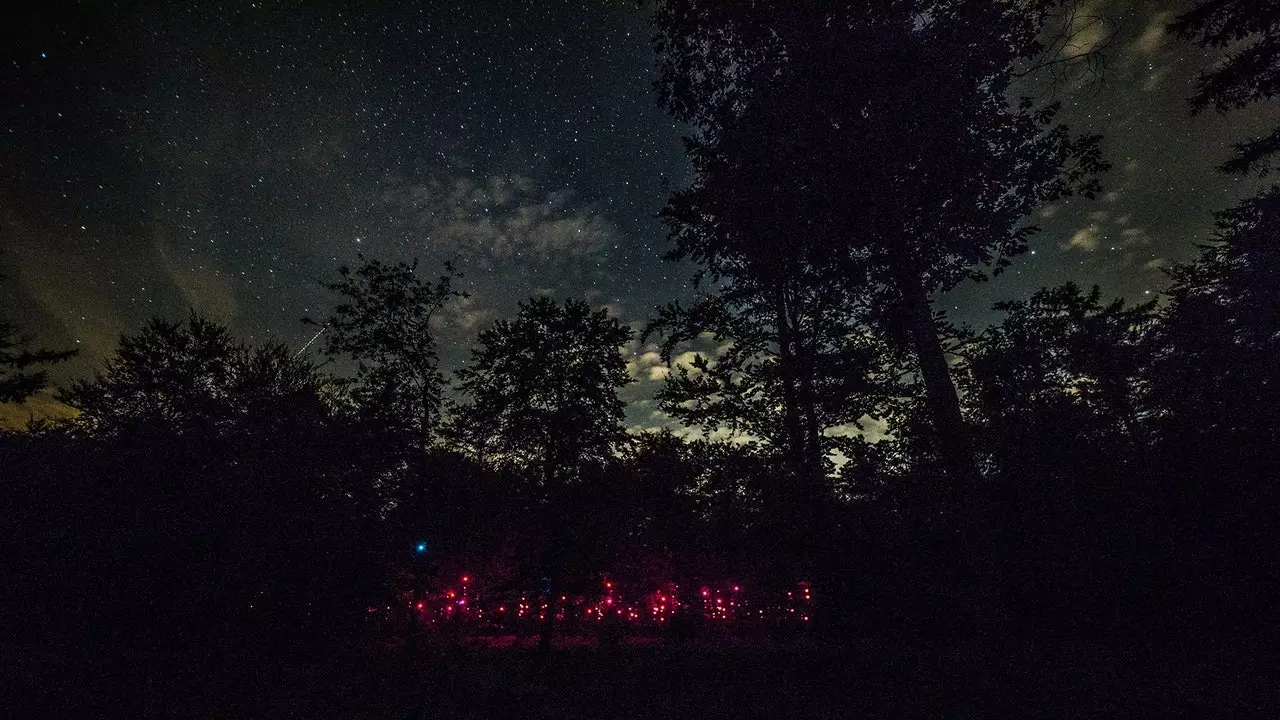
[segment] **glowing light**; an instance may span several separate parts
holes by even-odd
[[[425,607],[423,602],[419,602],[417,603],[416,604],[416,609],[421,610]]]
[[[418,542],[415,547],[415,551],[420,554],[425,553],[427,549],[427,542]]]
[[[732,587],[734,592],[739,592],[740,590],[740,586],[736,585]]]
[[[470,578],[469,575],[464,575],[461,577],[461,581],[464,585],[465,584],[470,582]]]
[[[613,605],[614,601],[612,597],[606,597],[605,601],[607,605]]]
[[[613,585],[614,584],[610,581],[605,581],[603,586],[607,589],[612,589]]]

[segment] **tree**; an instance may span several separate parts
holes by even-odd
[[[1025,622],[1098,629],[1151,618],[1161,592],[1176,556],[1170,550],[1166,492],[1151,435],[1146,379],[1156,303],[1128,306],[1120,299],[1104,301],[1099,287],[1088,290],[1071,283],[1038,291],[1026,300],[997,303],[1001,320],[979,334],[967,333],[954,352],[963,357],[958,372],[986,471],[994,527],[1008,577],[1009,599]]]
[[[231,391],[248,358],[248,349],[234,341],[225,327],[192,311],[185,325],[153,317],[137,335],[122,335],[116,354],[92,380],[74,382],[59,398],[81,412],[76,424],[96,435],[105,436],[127,430],[149,430],[168,433],[185,433],[202,429],[213,430],[231,414]]]
[[[619,348],[631,338],[631,332],[603,311],[593,312],[585,302],[568,300],[561,304],[540,296],[521,303],[515,320],[501,320],[480,334],[470,365],[457,373],[458,387],[471,401],[458,409],[460,435],[477,454],[498,464],[514,467],[526,472],[527,491],[547,539],[544,566],[549,602],[541,646],[549,649],[569,530],[577,519],[569,500],[590,474],[591,468],[605,464],[625,437],[623,428],[624,406],[617,392],[631,381]]]
[[[712,434],[727,430],[762,444],[762,458],[778,469],[771,487],[763,488],[781,553],[798,573],[815,558],[808,557],[830,533],[827,518],[832,498],[830,477],[836,452],[849,449],[847,430],[876,410],[897,378],[892,350],[864,325],[865,311],[849,302],[848,294],[817,277],[784,278],[764,287],[753,279],[736,275],[723,277],[687,307],[674,303],[662,308],[645,333],[662,335],[661,355],[671,365],[677,350],[709,341],[717,346],[710,352],[693,353],[692,363],[673,366],[657,396],[664,411],[685,424]]]
[[[426,282],[417,276],[418,261],[389,264],[359,255],[360,265],[354,269],[339,267],[340,280],[322,284],[344,298],[321,327],[326,334],[324,351],[331,359],[345,358],[355,363],[357,376],[350,383],[361,417],[376,426],[380,433],[397,438],[397,444],[421,448],[431,441],[441,417],[445,380],[439,368],[439,355],[431,322],[450,300],[463,295],[453,287],[458,276],[450,265],[435,282]]]
[[[72,538],[98,538],[91,546],[110,561],[91,564],[94,580],[115,592],[101,604],[117,614],[102,623],[135,629],[152,642],[188,645],[200,637],[215,642],[256,634],[306,644],[335,632],[336,623],[367,591],[369,538],[361,521],[372,513],[353,486],[366,474],[350,464],[343,429],[326,399],[323,381],[314,368],[281,345],[250,347],[235,340],[226,327],[192,312],[184,324],[153,318],[138,333],[122,336],[118,350],[93,379],[76,383],[59,397],[80,412],[69,428],[78,445],[76,479],[61,478],[46,492],[68,496],[50,501],[65,514]],[[101,489],[79,496],[64,491],[78,483]],[[199,598],[199,613],[191,612],[191,598]]]
[[[16,325],[0,317],[0,403],[20,402],[44,389],[48,382],[47,371],[42,367],[62,362],[76,355],[76,351],[56,351],[31,347],[32,338],[22,333]],[[0,274],[0,281],[5,277]]]
[[[1038,291],[1028,300],[996,303],[995,310],[1005,313],[998,324],[961,342],[969,375],[968,398],[989,436],[984,446],[997,466],[1007,471],[1010,466],[1035,467],[1037,473],[1078,470],[1086,458],[1128,456],[1133,459],[1145,453],[1148,442],[1139,417],[1142,400],[1138,392],[1146,360],[1145,340],[1151,324],[1154,302],[1129,308],[1119,299],[1104,303],[1098,286],[1086,292],[1071,282],[1059,287]]]
[[[1238,47],[1234,52],[1227,52],[1215,67],[1200,74],[1191,104],[1196,113],[1211,107],[1222,114],[1251,104],[1276,99],[1280,94],[1280,4],[1275,0],[1202,0],[1195,7],[1179,16],[1169,28],[1180,38],[1204,47],[1222,50]],[[1275,157],[1280,151],[1280,125],[1267,136],[1236,144],[1234,155],[1221,167],[1226,173],[1265,175],[1274,170]]]
[[[1034,229],[1021,223],[1039,205],[1072,192],[1094,193],[1098,186],[1094,174],[1103,169],[1096,137],[1073,137],[1054,120],[1056,107],[1008,101],[1010,78],[1044,49],[1037,39],[1055,2],[1012,3],[919,1],[884,4],[849,2],[798,7],[699,0],[671,0],[660,4],[656,16],[662,73],[659,89],[665,106],[695,130],[687,145],[696,170],[692,187],[673,196],[674,211],[691,230],[675,238],[695,262],[720,257],[739,259],[742,271],[758,279],[808,266],[844,279],[850,296],[870,293],[879,325],[913,350],[941,459],[954,478],[974,479],[976,471],[953,383],[937,333],[929,298],[988,265],[999,271],[1021,252]]]

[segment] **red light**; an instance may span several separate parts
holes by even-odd
[[[500,605],[498,608],[498,612],[505,612],[505,606]]]
[[[469,575],[463,575],[461,578],[461,582],[465,584],[469,583],[470,579]]]
[[[424,603],[419,601],[416,605],[416,609],[421,610],[424,608]]]
[[[607,597],[605,601],[607,605],[613,605],[614,601],[612,597]]]
[[[605,581],[604,586],[607,589],[612,589],[613,585],[614,584],[610,581]]]
[[[709,596],[709,590],[706,588],[702,588],[701,593],[701,594],[704,598]]]
[[[734,587],[733,585],[733,591],[735,592],[739,592],[740,590],[740,586],[735,585]]]
[[[447,597],[451,599],[455,597],[456,595],[455,591],[451,590],[447,591]]]

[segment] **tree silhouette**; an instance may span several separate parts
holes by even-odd
[[[426,282],[417,276],[418,261],[391,264],[359,255],[360,265],[354,269],[339,267],[340,280],[322,284],[343,298],[322,326],[325,333],[324,353],[333,359],[345,358],[355,363],[357,376],[349,383],[361,417],[376,426],[382,434],[399,438],[398,443],[420,448],[431,441],[441,416],[445,380],[439,368],[439,355],[431,321],[451,299],[463,295],[453,287],[458,276],[450,265],[435,282]],[[320,324],[313,320],[305,319],[309,324]]]
[[[696,0],[662,2],[656,14],[663,104],[696,131],[687,144],[695,167],[694,185],[672,197],[677,216],[696,229],[676,238],[696,262],[715,255],[742,259],[743,271],[757,278],[785,271],[792,257],[845,279],[851,296],[871,292],[880,324],[914,351],[941,457],[954,477],[973,479],[976,473],[958,401],[930,308],[931,295],[977,273],[974,266],[989,265],[998,271],[1023,250],[1033,228],[1021,224],[1028,213],[1045,202],[1073,192],[1094,193],[1102,164],[1096,137],[1073,137],[1054,118],[1056,107],[1036,108],[1030,100],[1008,102],[1009,79],[1019,64],[1044,49],[1037,39],[1052,3],[910,2],[875,7],[853,2],[799,8]]]
[[[748,277],[723,277],[687,307],[675,302],[661,309],[645,332],[662,336],[661,355],[670,365],[677,351],[708,338],[716,345],[713,353],[695,352],[691,364],[672,367],[656,397],[664,411],[687,425],[713,434],[727,430],[763,444],[764,457],[775,469],[773,482],[762,488],[776,540],[771,556],[797,574],[813,564],[813,552],[830,537],[831,472],[836,451],[849,448],[847,431],[865,415],[876,414],[886,394],[897,388],[893,350],[864,325],[865,311],[849,302],[848,294],[817,277],[774,279],[766,287]]]
[[[1144,340],[1150,326],[1154,303],[1126,308],[1122,299],[1104,303],[1098,286],[1086,292],[1072,283],[1037,292],[1027,301],[999,302],[994,308],[1006,315],[999,323],[963,344],[972,383],[968,395],[988,432],[994,433],[983,446],[1000,457],[996,464],[1039,464],[1039,473],[1072,467],[1089,455],[1124,453],[1139,455],[1148,445],[1139,419],[1141,400],[1138,391],[1146,361]]]
[[[625,436],[623,429],[624,406],[617,392],[631,381],[619,350],[632,334],[604,311],[593,312],[585,303],[569,299],[562,304],[541,296],[521,303],[513,321],[499,321],[480,334],[469,366],[457,372],[458,386],[470,402],[458,408],[461,437],[481,456],[499,465],[514,466],[527,474],[526,480],[546,541],[544,566],[549,604],[542,640],[543,651],[549,650],[568,537],[566,530],[577,515],[568,500],[593,468],[606,463]]]
[[[76,383],[59,397],[81,412],[60,435],[75,443],[69,460],[48,456],[54,482],[37,493],[65,523],[66,539],[48,539],[51,573],[104,587],[101,598],[80,616],[96,619],[92,627],[111,627],[157,657],[217,656],[250,637],[296,649],[321,645],[344,634],[340,620],[370,591],[369,538],[364,521],[374,510],[360,505],[355,487],[366,474],[350,462],[344,430],[327,401],[323,382],[313,367],[281,345],[250,347],[235,340],[225,327],[193,312],[184,324],[152,319],[137,333],[122,337],[117,351],[93,379]],[[82,550],[89,547],[103,559],[86,561]]]
[[[1221,114],[1252,104],[1275,99],[1280,92],[1280,4],[1274,0],[1202,0],[1193,8],[1180,15],[1169,28],[1182,39],[1216,50],[1237,49],[1225,53],[1223,59],[1213,68],[1200,74],[1191,103],[1194,111],[1199,112],[1211,107]],[[1236,144],[1234,156],[1221,167],[1226,172],[1240,174],[1256,173],[1264,176],[1274,169],[1274,157],[1280,150],[1280,125],[1267,136]]]
[[[74,382],[59,398],[81,412],[77,424],[94,434],[104,436],[127,430],[145,430],[182,433],[203,429],[214,430],[231,415],[232,390],[249,356],[247,348],[235,342],[225,327],[192,311],[185,325],[156,318],[150,320],[138,334],[122,336],[116,354],[92,380]]]
[[[46,366],[62,362],[76,355],[76,351],[56,351],[31,347],[32,338],[22,333],[17,325],[0,317],[0,403],[20,402],[44,389],[48,382]],[[0,281],[5,277],[0,274]]]

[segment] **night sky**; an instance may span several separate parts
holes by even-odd
[[[458,258],[471,299],[456,308],[440,327],[448,364],[462,362],[473,333],[533,293],[585,298],[639,327],[655,305],[687,294],[690,268],[661,261],[666,236],[654,216],[664,201],[663,182],[688,179],[678,126],[658,107],[651,86],[655,73],[646,12],[633,1],[440,2],[422,4],[368,3],[45,3],[8,17],[0,45],[0,234],[3,311],[51,347],[77,347],[82,355],[54,373],[59,381],[93,372],[123,332],[133,332],[150,316],[181,317],[190,306],[225,322],[244,339],[300,346],[313,334],[298,319],[324,315],[331,298],[318,284],[359,252],[385,259],[421,258],[428,273],[447,258]],[[995,282],[960,288],[941,302],[961,320],[982,323],[992,302],[1071,279],[1140,301],[1166,285],[1159,267],[1190,256],[1211,231],[1212,215],[1261,186],[1215,173],[1233,143],[1275,125],[1264,109],[1191,118],[1186,101],[1194,74],[1212,58],[1163,34],[1163,27],[1187,2],[1101,0],[1095,4],[1115,28],[1102,85],[1082,80],[1064,88],[1065,118],[1077,129],[1104,133],[1111,163],[1104,197],[1044,209],[1031,253]],[[632,367],[641,382],[626,391],[635,425],[661,423],[647,398],[663,373],[654,354],[636,347]],[[1100,29],[1079,38],[1085,45],[1103,40]]]

